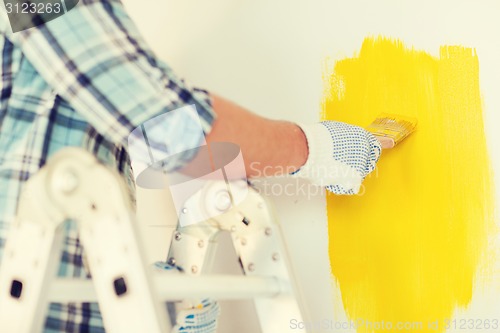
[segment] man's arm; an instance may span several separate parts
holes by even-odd
[[[167,170],[182,166],[191,159],[192,148],[203,142],[203,134],[198,131],[200,123],[209,141],[228,141],[238,144],[242,148],[249,176],[267,176],[286,171],[292,172],[300,168],[294,175],[310,179],[321,185],[341,185],[335,193],[355,193],[364,177],[373,170],[380,154],[380,146],[374,137],[363,129],[348,125],[329,122],[299,127],[290,123],[264,119],[216,96],[212,99],[219,118],[210,132],[215,115],[212,109],[211,99],[207,92],[189,88],[155,57],[118,0],[81,0],[77,6],[66,14],[43,25],[13,34],[7,33],[9,39],[22,49],[23,53],[49,85],[92,125],[101,134],[118,145],[126,146],[130,133],[150,119],[187,105],[196,105],[197,114],[178,112],[166,122],[161,122],[148,139],[151,146],[166,147],[168,151],[187,152],[175,155],[177,159],[168,163]],[[2,16],[1,26],[5,26],[6,14]],[[147,157],[143,159],[146,164],[152,162]]]
[[[297,125],[289,122],[272,120],[258,116],[235,104],[221,97],[212,94],[213,108],[217,116],[212,129],[207,138],[207,142],[231,142],[240,145],[245,162],[246,171],[248,176],[272,176],[286,171],[293,172],[300,168],[305,163],[308,156],[308,149],[305,135]]]

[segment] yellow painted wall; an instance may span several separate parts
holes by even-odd
[[[466,306],[471,299],[474,283],[487,249],[487,234],[492,231],[493,190],[483,125],[482,104],[479,83],[479,63],[475,50],[459,46],[441,46],[439,58],[407,47],[401,41],[379,38],[365,38],[359,53],[353,57],[339,61],[327,69],[322,118],[367,126],[379,113],[386,112],[417,117],[419,121],[417,132],[391,151],[384,151],[376,171],[365,182],[365,192],[359,196],[350,197],[328,196],[329,246],[332,273],[341,290],[343,303],[349,317],[361,324],[357,332],[372,332],[395,331],[399,322],[418,322],[408,332],[434,332],[443,331],[456,306]],[[439,330],[426,326],[439,320]]]

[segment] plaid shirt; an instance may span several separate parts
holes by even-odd
[[[42,167],[55,152],[67,146],[81,147],[91,152],[103,163],[119,171],[129,183],[133,192],[133,182],[126,142],[129,134],[135,128],[149,119],[186,105],[195,105],[199,120],[180,113],[157,126],[163,126],[149,141],[170,144],[176,152],[192,147],[203,140],[203,132],[196,136],[185,128],[201,124],[205,133],[209,132],[214,116],[207,92],[189,87],[172,73],[171,69],[157,59],[142,38],[120,2],[116,0],[80,0],[79,4],[66,14],[43,25],[13,34],[3,5],[0,10],[0,205],[0,259],[2,254],[9,227],[15,216],[18,200],[25,182]],[[44,332],[104,332],[102,321],[97,304],[93,303],[50,304]],[[84,266],[75,223],[66,224],[66,236],[59,271],[60,276],[82,278],[90,278]]]

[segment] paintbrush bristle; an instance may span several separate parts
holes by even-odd
[[[407,117],[393,114],[383,113],[378,116],[366,129],[377,137],[378,137],[381,142],[385,140],[389,140],[393,142],[392,146],[395,146],[409,135],[415,130],[417,123],[417,119],[412,117]],[[390,146],[385,146],[388,148],[393,148]]]

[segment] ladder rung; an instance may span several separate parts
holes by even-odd
[[[192,276],[159,272],[153,273],[153,281],[160,300],[165,301],[178,300],[190,298],[203,298],[207,297],[215,299],[235,300],[236,299],[248,299],[272,297],[284,294],[288,294],[290,289],[288,284],[280,282],[277,278],[273,277],[217,275]],[[58,278],[53,281],[49,293],[49,298],[50,302],[97,302],[97,298],[92,280]]]

